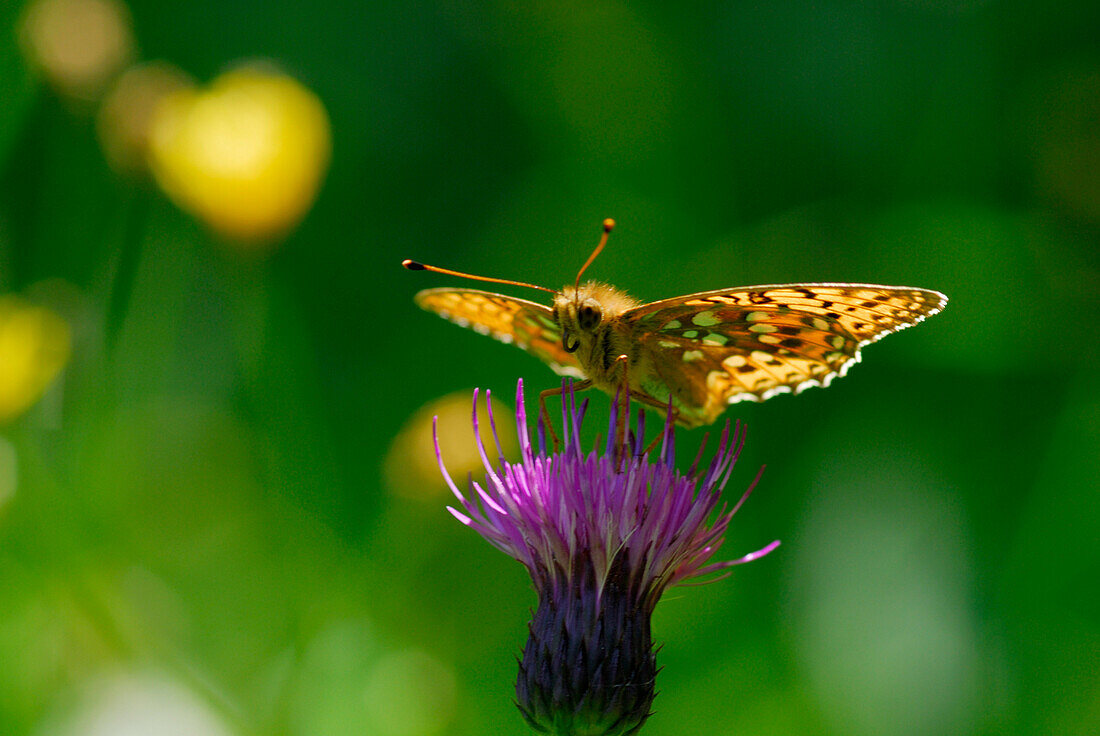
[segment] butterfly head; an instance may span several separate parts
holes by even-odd
[[[623,313],[640,304],[623,292],[608,285],[589,280],[578,287],[568,285],[555,295],[553,302],[553,318],[562,327],[563,346],[567,352],[575,352],[583,346],[588,353],[600,334],[610,325],[618,321]]]

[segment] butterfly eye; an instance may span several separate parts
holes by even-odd
[[[572,353],[576,352],[579,347],[579,341],[575,338],[567,331],[565,331],[562,338],[563,342],[563,347],[566,352]]]
[[[600,322],[602,316],[599,307],[589,304],[582,305],[578,312],[578,325],[585,330],[590,330],[596,327]]]

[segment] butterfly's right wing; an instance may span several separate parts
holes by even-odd
[[[727,404],[745,400],[762,401],[782,392],[798,393],[811,386],[826,386],[860,360],[860,348],[890,333],[909,327],[942,310],[948,298],[932,290],[867,284],[820,283],[753,286],[699,293],[642,305],[627,312],[623,318],[650,359],[655,380],[642,387],[660,401],[668,401],[670,393],[681,422],[689,426],[714,422]]]
[[[416,293],[414,299],[419,306],[457,324],[506,343],[513,344],[533,354],[561,375],[582,379],[586,377],[574,355],[563,349],[561,329],[554,320],[550,308],[538,303],[485,291],[469,289],[433,288]]]

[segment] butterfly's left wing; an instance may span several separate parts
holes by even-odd
[[[467,327],[506,343],[511,343],[535,355],[558,374],[582,379],[586,377],[574,355],[563,349],[561,329],[553,319],[551,309],[547,306],[526,300],[480,290],[466,289],[434,288],[418,292],[413,299],[419,306],[461,326]]]
[[[650,362],[650,380],[641,388],[663,403],[671,396],[680,421],[691,426],[713,423],[729,403],[745,400],[762,401],[782,392],[799,392],[811,386],[826,386],[860,360],[860,348],[890,333],[911,326],[940,311],[948,299],[932,290],[864,284],[792,284],[756,286],[700,293],[646,304],[629,311],[623,317]]]

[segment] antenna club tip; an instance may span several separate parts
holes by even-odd
[[[615,220],[611,218],[608,218],[603,221],[603,230],[606,232],[610,232],[615,226]]]
[[[421,263],[414,261],[410,259],[406,259],[402,261],[402,266],[409,270],[418,271],[426,270],[426,267]]]

